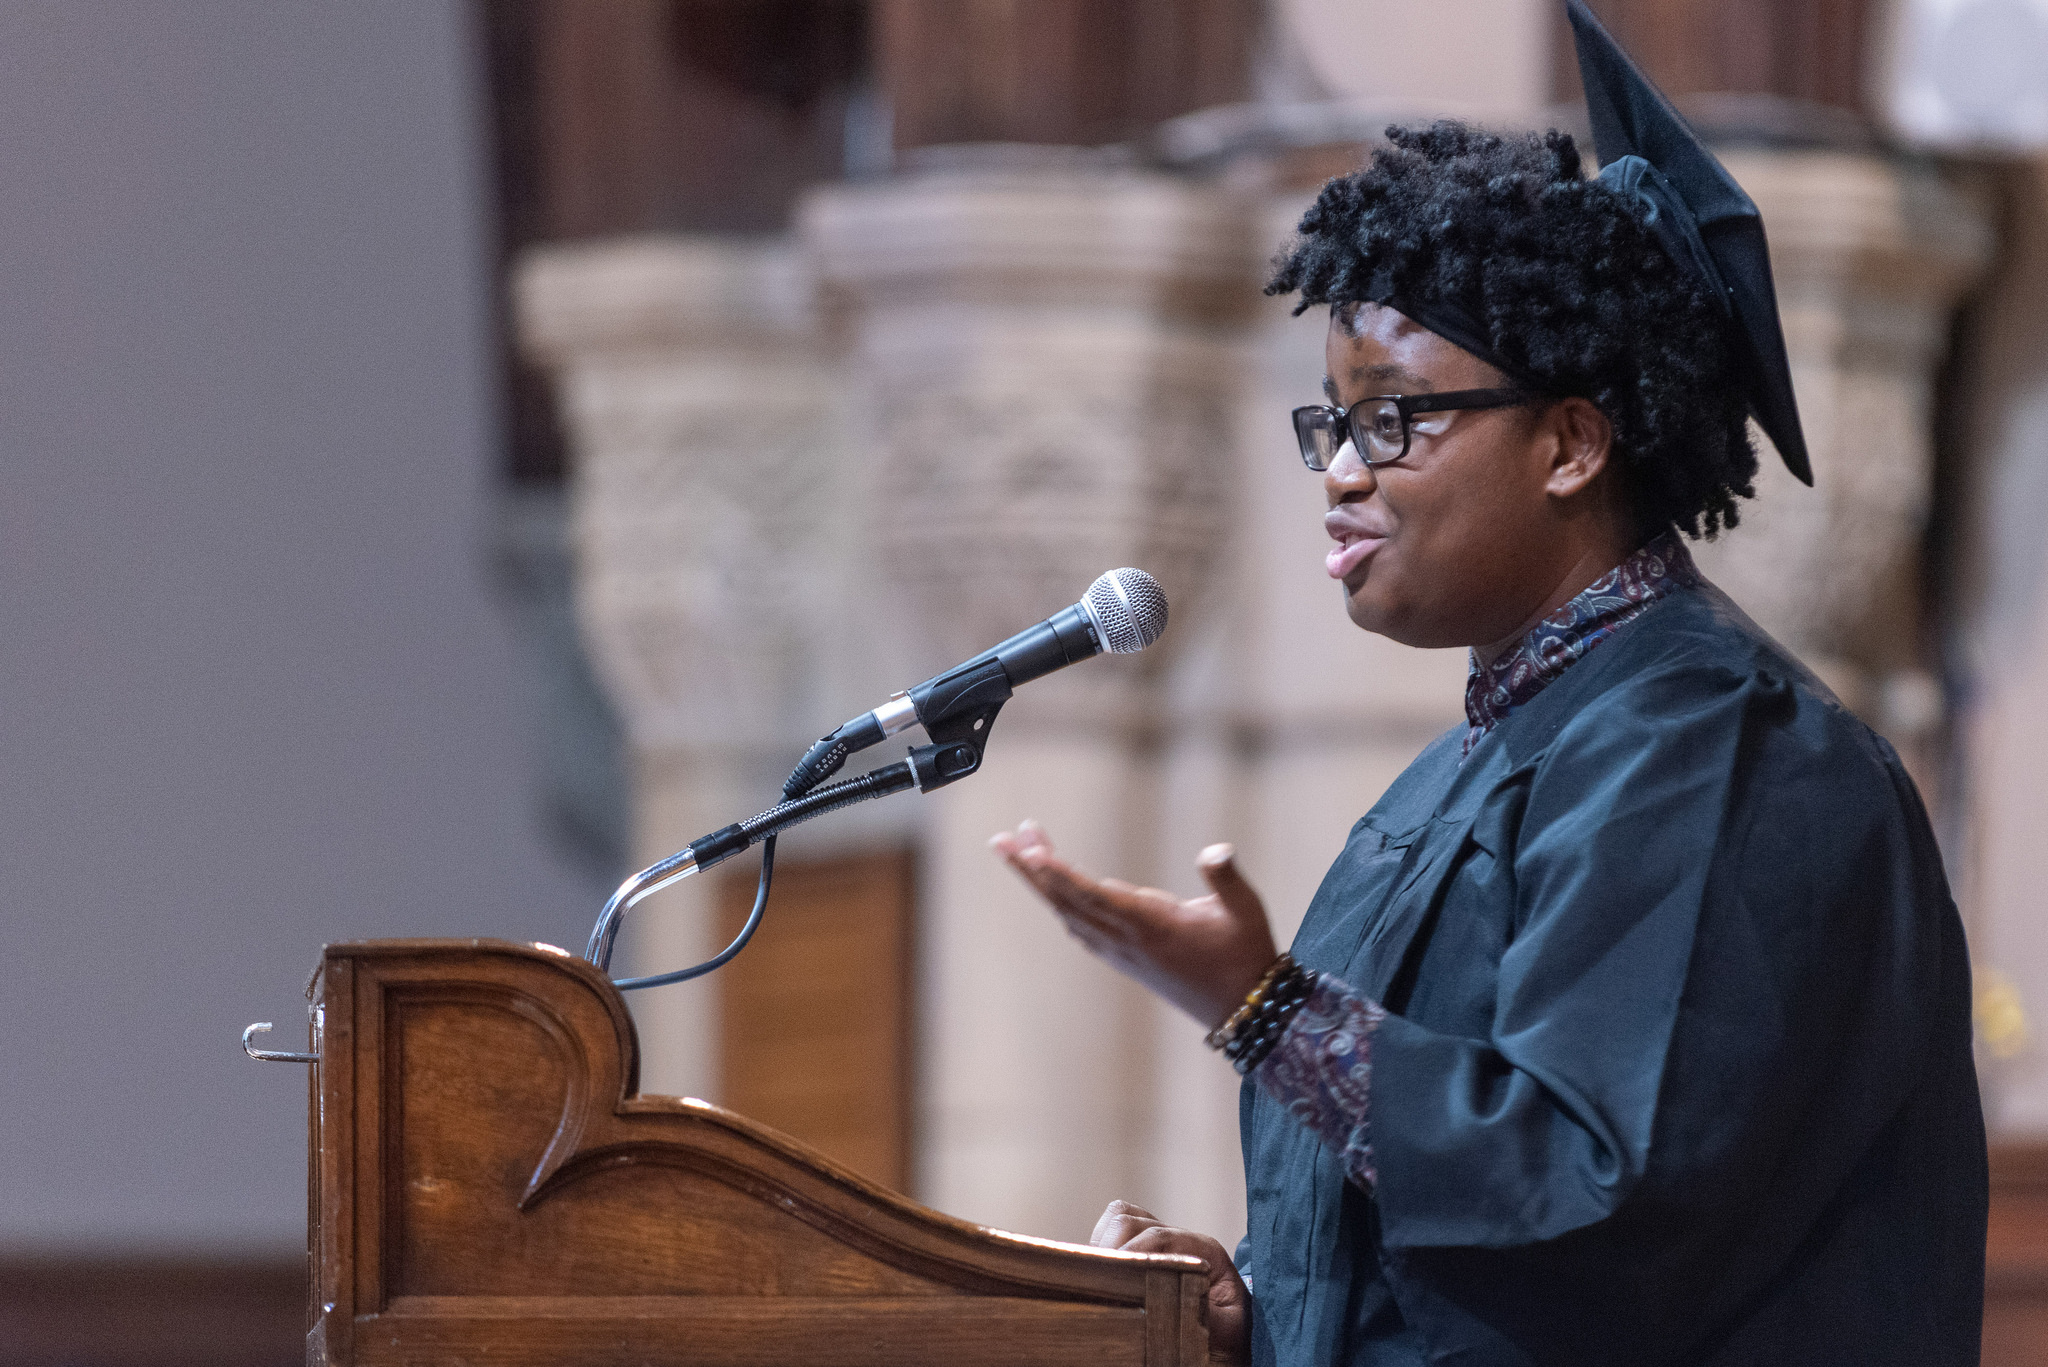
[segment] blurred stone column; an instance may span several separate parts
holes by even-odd
[[[1977,164],[1969,173],[2002,228],[1996,271],[1973,301],[1950,403],[1953,510],[1946,541],[1949,664],[1962,685],[1956,704],[1957,766],[1964,781],[1962,834],[1950,872],[1969,924],[1978,992],[1979,1073],[1994,1140],[2048,1139],[2048,1043],[2042,1032],[2048,1008],[2048,917],[2043,917],[2043,889],[2048,886],[2048,844],[2041,836],[2041,813],[2048,800],[2048,154],[2030,160]]]
[[[804,694],[816,628],[834,603],[840,542],[828,529],[841,464],[832,442],[839,378],[814,318],[811,280],[788,243],[673,237],[537,249],[527,256],[518,275],[518,320],[525,348],[555,372],[573,456],[571,517],[578,614],[597,671],[625,721],[633,764],[636,868],[671,853],[697,836],[771,804],[789,764],[816,727]],[[717,1046],[715,979],[632,995],[644,1045],[643,1087],[650,1092],[712,1094]],[[628,918],[614,972],[647,973],[682,967],[715,953],[710,879],[697,878],[648,899]]]
[[[1012,153],[1009,169],[975,169],[964,152],[955,168],[818,192],[804,211],[801,228],[850,318],[876,436],[874,534],[898,613],[919,632],[909,679],[961,660],[1075,600],[1098,572],[1132,564],[1157,576],[1174,607],[1163,642],[1139,657],[1100,658],[1028,686],[997,721],[982,773],[928,798],[922,913],[918,1194],[946,1211],[1032,1233],[1082,1239],[1104,1203],[1141,1179],[1151,1104],[1151,1009],[1138,991],[1088,957],[985,847],[990,833],[1034,815],[1086,866],[1141,882],[1153,878],[1161,669],[1191,626],[1218,557],[1229,504],[1235,401],[1245,357],[1239,334],[1255,293],[1256,259],[1241,203],[1216,189],[1053,151]]]
[[[1989,260],[1992,235],[1981,214],[1928,169],[1857,153],[1730,150],[1725,162],[1759,205],[1769,230],[1774,271],[1799,405],[1815,471],[1815,488],[1799,487],[1763,439],[1757,500],[1743,505],[1741,526],[1698,552],[1705,572],[1908,753],[1942,720],[1942,700],[1922,658],[1919,551],[1931,504],[1933,394],[1959,295]],[[1932,776],[1918,763],[1923,787]]]

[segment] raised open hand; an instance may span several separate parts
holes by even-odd
[[[1082,873],[1058,856],[1044,830],[1028,819],[1015,831],[995,835],[990,844],[1042,895],[1072,934],[1097,955],[1192,1016],[1206,1028],[1219,1024],[1241,1003],[1278,954],[1260,898],[1238,871],[1232,846],[1215,844],[1201,851],[1197,867],[1212,890],[1209,896],[1183,901],[1164,891]]]

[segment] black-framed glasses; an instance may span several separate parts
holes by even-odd
[[[1347,437],[1368,469],[1397,461],[1408,453],[1411,439],[1410,420],[1414,414],[1444,411],[1498,409],[1538,402],[1541,397],[1524,389],[1482,389],[1413,395],[1386,395],[1363,398],[1347,409],[1318,404],[1297,408],[1291,413],[1303,461],[1312,471],[1328,471]]]

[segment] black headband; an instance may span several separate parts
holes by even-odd
[[[1397,290],[1389,271],[1383,267],[1375,272],[1364,296],[1368,301],[1395,309],[1416,323],[1498,369],[1524,387],[1539,392],[1552,392],[1554,386],[1500,353],[1492,344],[1487,330],[1480,318],[1456,298],[1426,298]]]

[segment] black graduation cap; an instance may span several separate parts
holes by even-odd
[[[1724,304],[1742,341],[1749,408],[1794,475],[1809,486],[1813,478],[1793,391],[1762,221],[1757,207],[1580,0],[1566,0],[1603,183],[1648,206],[1648,224],[1679,267],[1693,273]]]

